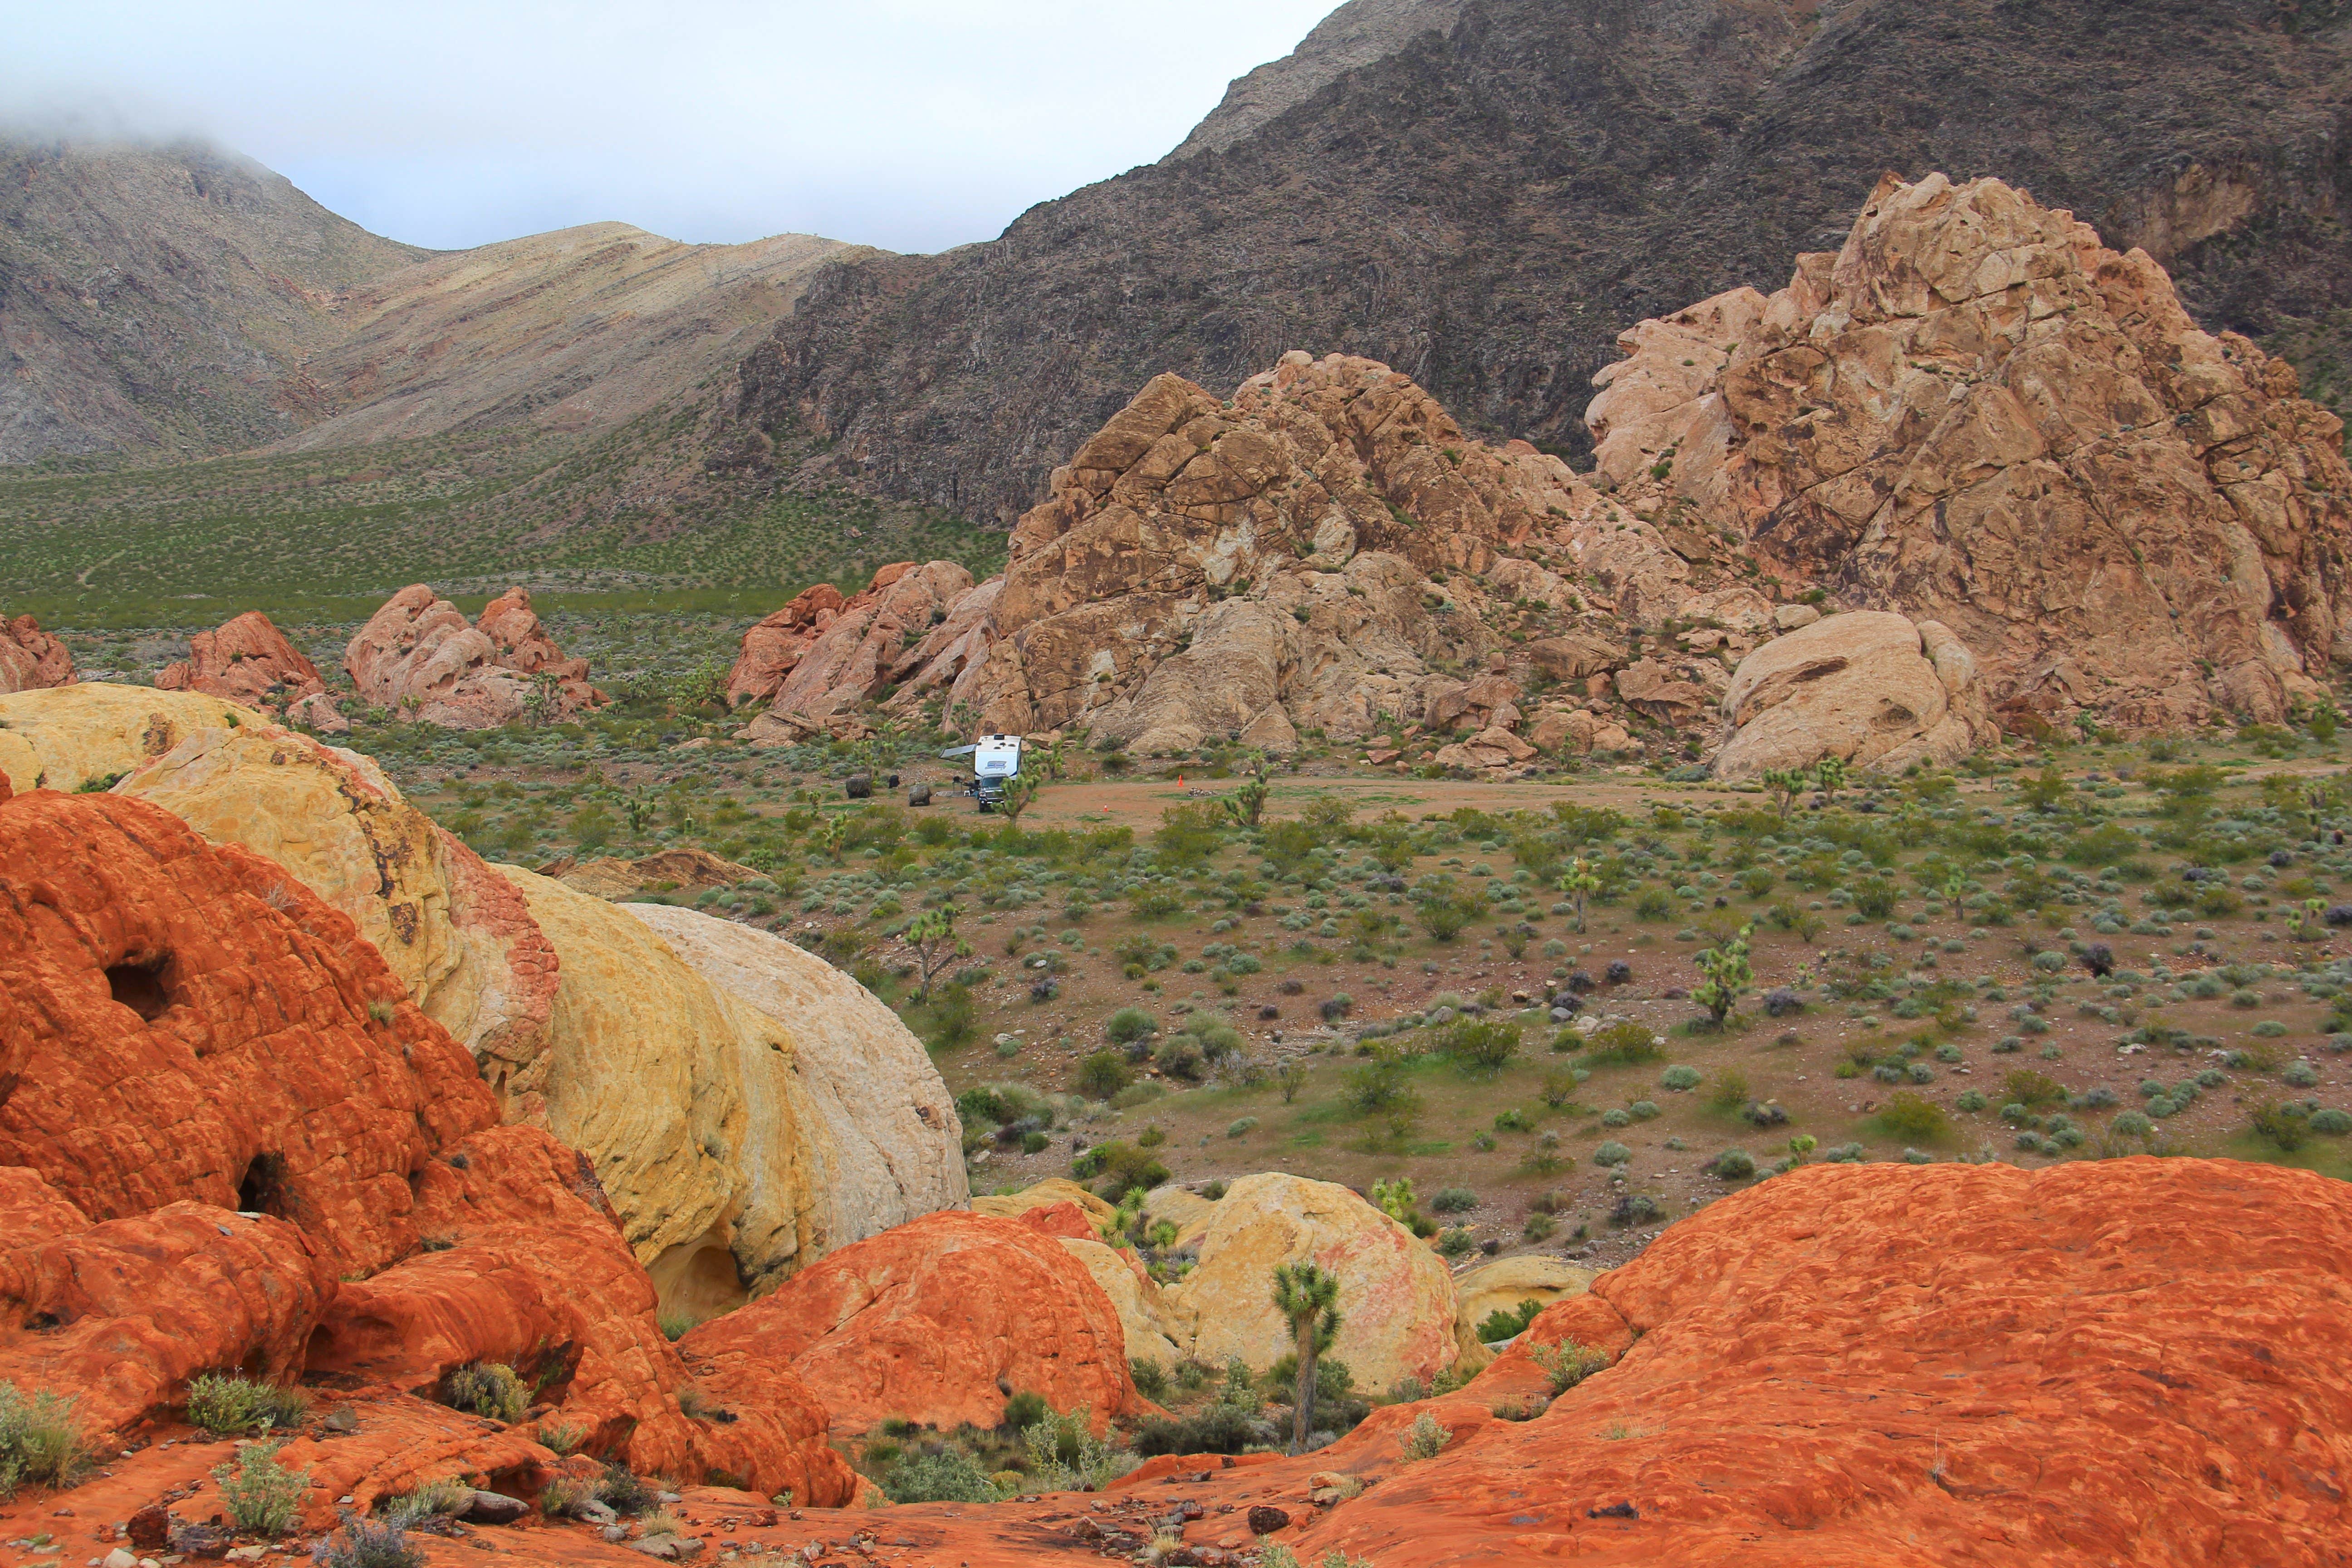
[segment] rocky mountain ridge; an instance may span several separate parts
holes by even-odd
[[[2270,723],[2326,697],[2325,678],[2352,649],[2342,618],[2352,493],[2336,417],[2297,395],[2294,371],[2238,335],[2200,331],[2147,253],[2108,250],[2091,227],[1997,181],[1883,180],[1835,252],[1801,255],[1790,285],[1769,298],[1744,288],[1630,328],[1590,410],[1600,465],[1589,477],[1520,440],[1495,447],[1470,437],[1424,387],[1377,361],[1293,351],[1226,398],[1163,374],[1052,473],[1049,497],[1020,520],[1004,576],[976,585],[950,563],[889,568],[862,595],[802,597],[749,633],[729,688],[735,700],[769,700],[747,737],[780,741],[919,712],[962,732],[1084,731],[1099,748],[1181,754],[1219,739],[1288,753],[1303,731],[1395,752],[1414,732],[1456,733],[1439,763],[1507,768],[1561,747],[1707,755],[1726,778],[1834,757],[1856,766],[1954,761],[2000,733],[2088,720],[2131,729],[2179,729],[2223,713]]]
[[[995,241],[938,257],[877,258],[829,269],[740,372],[738,460],[760,462],[758,442],[789,427],[834,439],[827,461],[885,491],[1008,524],[1040,499],[1051,467],[1162,371],[1207,385],[1234,385],[1295,347],[1378,360],[1423,384],[1471,428],[1581,454],[1585,388],[1625,324],[1742,284],[1767,286],[1785,276],[1788,256],[1832,246],[1883,172],[1997,176],[2095,225],[2120,251],[2141,246],[2177,277],[2189,309],[2213,327],[2253,333],[2343,304],[2352,274],[2344,232],[2347,25],[2335,8],[2231,0],[2067,0],[2026,9],[1991,0],[1737,5],[1719,0],[1615,0],[1568,8],[1528,0],[1473,0],[1447,29],[1370,26],[1421,7],[1347,8],[1326,25],[1366,24],[1377,59],[1303,47],[1280,91],[1242,85],[1180,155],[1032,209]]]
[[[113,453],[165,462],[274,444],[294,449],[359,446],[508,424],[572,434],[612,428],[650,410],[680,403],[745,354],[790,309],[808,278],[827,260],[879,254],[812,236],[781,235],[739,246],[680,244],[622,224],[596,224],[458,251],[436,253],[379,237],[329,212],[259,163],[194,142],[154,147],[0,138],[0,464]]]

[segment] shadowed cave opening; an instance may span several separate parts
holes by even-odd
[[[153,1022],[170,1006],[171,1001],[160,976],[167,959],[159,957],[141,962],[126,962],[110,966],[105,971],[113,1000],[131,1009],[144,1020]]]

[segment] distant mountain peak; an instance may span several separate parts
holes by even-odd
[[[1181,161],[1205,151],[1223,151],[1248,137],[1263,124],[1307,100],[1345,72],[1392,56],[1423,34],[1450,30],[1469,0],[1347,0],[1313,28],[1288,57],[1260,66],[1230,83],[1223,100],[1163,162]]]

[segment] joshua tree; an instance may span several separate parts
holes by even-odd
[[[954,911],[951,906],[943,906],[920,913],[907,928],[903,938],[917,955],[919,980],[918,995],[927,1001],[931,979],[952,959],[970,954],[970,946],[953,933]]]
[[[1843,759],[1834,756],[1823,757],[1815,766],[1815,780],[1818,789],[1832,805],[1847,782],[1847,765]]]
[[[1222,798],[1222,804],[1224,811],[1243,828],[1255,828],[1258,826],[1270,792],[1270,788],[1262,768],[1238,788]]]
[[[1752,924],[1742,926],[1737,935],[1720,948],[1702,951],[1693,960],[1703,976],[1703,983],[1694,990],[1692,998],[1709,1010],[1714,1026],[1720,1029],[1740,997],[1752,987],[1752,970],[1748,960]]]
[[[1291,1453],[1304,1453],[1312,1426],[1318,1354],[1333,1342],[1341,1318],[1335,1305],[1340,1280],[1311,1262],[1277,1265],[1273,1275],[1273,1302],[1285,1316],[1296,1341],[1298,1368]]]
[[[1769,796],[1772,799],[1778,815],[1786,819],[1795,797],[1805,786],[1806,775],[1799,769],[1773,769],[1763,772],[1760,781]]]
[[[1561,889],[1569,895],[1574,906],[1576,928],[1580,933],[1585,931],[1585,901],[1588,894],[1598,891],[1601,886],[1601,879],[1585,859],[1579,858],[1572,861],[1570,869],[1562,876]]]

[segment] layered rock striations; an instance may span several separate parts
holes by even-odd
[[[584,1443],[646,1470],[697,1475],[715,1468],[820,1501],[847,1500],[853,1478],[823,1441],[824,1410],[787,1377],[762,1384],[770,1398],[722,1427],[686,1416],[676,1396],[687,1372],[654,1320],[655,1289],[628,1251],[589,1164],[539,1130],[505,1126],[467,1052],[417,1009],[352,925],[275,864],[236,846],[212,846],[161,807],[131,797],[0,795],[0,1203],[14,1221],[0,1246],[0,1376],[22,1388],[73,1389],[84,1431],[98,1439],[170,1409],[195,1372],[229,1366],[278,1380],[302,1374],[431,1394],[460,1365],[491,1360],[517,1367]],[[507,1443],[529,1467],[555,1462],[547,1448]]]
[[[342,664],[360,698],[409,720],[458,729],[487,729],[529,717],[551,723],[603,704],[606,697],[588,682],[586,660],[565,659],[531,609],[527,592],[516,587],[489,604],[475,625],[425,584],[405,587],[377,611],[349,643]]]
[[[636,1255],[651,1272],[667,1310],[696,1319],[734,1308],[840,1246],[939,1207],[969,1202],[953,1099],[904,1025],[850,1005],[780,938],[750,942],[725,922],[687,910],[626,910],[520,868],[502,868],[560,960],[544,1074],[514,1111],[591,1154]]]

